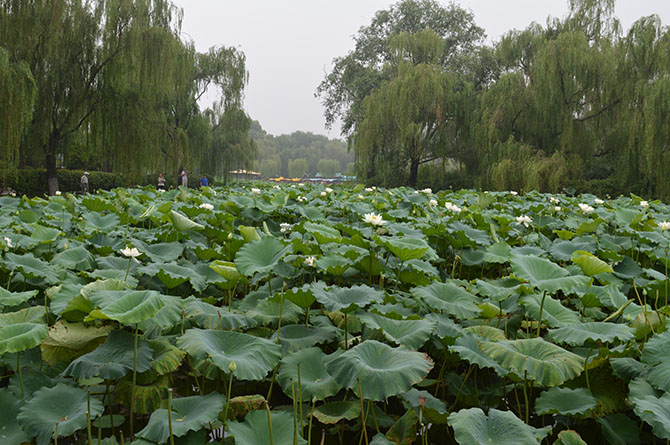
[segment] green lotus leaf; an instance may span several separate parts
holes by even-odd
[[[288,289],[284,292],[284,298],[300,307],[300,308],[305,309],[310,308],[311,306],[316,300],[311,290],[311,285],[307,284],[299,288],[296,287]]]
[[[302,310],[297,306],[289,301],[283,301],[283,303],[270,300],[261,300],[251,309],[246,314],[248,317],[262,324],[275,324],[277,326],[281,317],[282,323],[293,323],[297,322],[302,314]]]
[[[609,360],[612,369],[617,376],[622,379],[628,381],[642,375],[646,375],[649,371],[649,366],[640,362],[636,359],[631,357],[617,358],[612,357]]]
[[[520,300],[521,304],[525,307],[527,312],[533,320],[539,320],[541,310],[542,321],[546,321],[549,326],[554,327],[558,327],[575,324],[579,324],[581,321],[578,313],[562,305],[560,301],[553,298],[548,295],[544,295],[544,303],[542,302],[543,295],[538,294],[524,295]]]
[[[666,331],[662,333],[653,335],[645,344],[643,353],[640,358],[643,363],[651,367],[647,378],[653,386],[666,392],[670,392],[670,331]]]
[[[588,411],[596,408],[596,400],[587,389],[583,388],[574,389],[554,387],[541,393],[539,397],[535,400],[535,411],[538,415],[547,414],[558,414],[572,416],[584,414]]]
[[[150,269],[156,270],[156,277],[169,289],[174,288],[188,281],[192,284],[194,289],[201,291],[205,289],[207,285],[202,277],[198,274],[194,272],[193,268],[184,267],[176,264],[166,263],[161,264],[153,264],[145,268],[140,268],[139,270],[144,273]]]
[[[217,260],[211,263],[209,267],[224,278],[227,281],[235,283],[242,279],[243,277],[236,268],[234,263],[230,262]]]
[[[292,324],[287,326],[282,325],[281,330],[273,334],[269,339],[276,341],[279,334],[279,343],[283,346],[284,350],[296,351],[301,349],[310,347],[315,345],[334,341],[337,337],[336,329],[329,329],[318,327]]]
[[[636,415],[653,427],[654,435],[659,438],[670,439],[670,393],[665,393],[661,396],[649,395],[639,397],[635,396],[631,389],[630,399],[633,404],[633,409]]]
[[[80,379],[99,377],[105,379],[115,380],[124,376],[129,372],[133,370],[135,337],[126,331],[116,330],[110,333],[106,341],[91,352],[83,355],[72,361],[65,370],[64,374]],[[144,372],[151,368],[152,351],[146,340],[138,339],[136,368],[138,372]]]
[[[554,445],[588,445],[581,437],[577,432],[570,430],[564,430],[559,433],[557,441],[554,442]]]
[[[390,440],[397,444],[411,444],[416,439],[417,433],[418,416],[414,409],[408,409],[405,414],[398,419],[385,435],[386,439]]]
[[[399,348],[394,348],[374,340],[368,340],[344,352],[331,354],[326,360],[326,368],[336,381],[345,387],[358,391],[358,381],[364,390],[363,399],[378,401],[384,400],[388,397],[407,391],[415,384],[423,380],[433,366],[432,358],[424,354]]]
[[[2,416],[0,416],[0,442],[8,444],[21,444],[25,442],[30,442],[32,438],[25,433],[17,422],[17,416],[21,405],[21,401],[13,395],[6,389],[6,388],[0,389],[0,405],[2,408]]]
[[[190,230],[200,230],[204,229],[204,226],[191,220],[184,215],[174,210],[169,210],[171,211],[167,214],[169,219],[172,223],[174,227],[177,231],[182,232]]]
[[[227,308],[215,306],[190,296],[187,300],[183,300],[185,304],[183,308],[186,318],[193,318],[198,325],[205,329],[214,329],[237,330],[246,328],[254,324],[248,317],[236,311],[231,311]]]
[[[85,352],[104,340],[112,328],[111,326],[104,326],[100,327],[90,326],[86,326],[80,323],[71,323],[65,320],[60,320],[49,328],[47,337],[42,340],[41,345],[42,356],[43,360],[54,366],[58,361],[69,362],[79,353]]]
[[[418,350],[424,345],[436,327],[435,323],[428,320],[397,320],[372,313],[364,313],[359,316],[362,322],[371,329],[380,330],[387,339],[395,344],[404,346],[409,349]]]
[[[184,249],[180,243],[176,242],[151,244],[147,244],[136,240],[132,243],[139,251],[149,257],[153,262],[162,263],[169,263],[176,260],[181,257]]]
[[[193,396],[173,399],[171,413],[172,433],[174,437],[183,437],[190,431],[197,431],[209,425],[217,420],[218,416],[224,405],[225,397],[215,392],[202,396]],[[137,437],[159,443],[167,443],[170,433],[167,409],[158,409],[152,413],[148,423],[144,429],[137,433]]]
[[[331,275],[338,277],[343,275],[354,263],[350,260],[342,256],[333,254],[331,254],[324,256],[320,257],[316,262],[317,267],[322,270]]]
[[[494,281],[494,282],[477,279],[474,289],[476,289],[477,293],[488,298],[494,302],[499,302],[507,300],[508,298],[517,293],[519,283],[515,281],[514,286],[508,287],[504,281]]]
[[[81,200],[81,204],[89,210],[95,212],[101,212],[106,211],[115,212],[116,209],[112,202],[102,197],[89,195],[85,197]]]
[[[315,223],[311,222],[307,222],[302,226],[308,233],[312,234],[319,244],[324,244],[332,242],[338,243],[341,241],[342,237],[339,231],[331,227],[324,224]]]
[[[48,332],[47,326],[43,324],[29,323],[18,323],[0,327],[0,355],[8,352],[14,353],[29,349],[39,345],[43,338],[47,336]]]
[[[24,323],[28,323],[41,324],[45,322],[45,314],[46,314],[44,306],[33,306],[12,312],[0,313],[0,328],[12,325]]]
[[[289,353],[281,360],[277,379],[287,397],[293,398],[293,391],[295,391],[295,396],[296,400],[300,400],[300,394],[302,397],[302,401],[323,400],[336,394],[342,388],[327,371],[323,360],[328,356],[317,347],[312,347]],[[300,380],[298,376],[298,365],[300,365]]]
[[[312,412],[313,416],[322,423],[328,425],[335,424],[343,420],[352,420],[361,416],[361,406],[360,401],[336,401],[334,402],[329,402],[319,406]]]
[[[461,445],[480,445],[485,444],[510,445],[540,443],[551,431],[551,427],[535,428],[525,423],[509,411],[501,411],[490,408],[488,416],[479,408],[461,409],[448,417],[448,424],[454,429],[456,441]]]
[[[537,288],[552,294],[561,289],[565,293],[569,293],[576,289],[586,286],[590,283],[590,278],[583,276],[571,276],[567,270],[546,259],[531,255],[513,255],[511,259],[512,270],[515,277],[528,281],[532,285]]]
[[[57,229],[45,227],[38,224],[33,224],[34,230],[30,237],[36,240],[41,244],[50,244],[54,242],[62,232]]]
[[[427,391],[421,391],[415,388],[413,388],[409,391],[398,396],[403,400],[406,407],[412,407],[418,410],[422,408],[425,419],[436,424],[443,424],[447,422],[447,417],[449,413],[445,402],[435,397]]]
[[[582,373],[584,362],[583,358],[558,346],[539,338],[508,340],[496,342],[480,341],[480,348],[501,366],[521,378],[526,377],[543,386],[558,386]]]
[[[603,434],[608,443],[614,445],[639,445],[640,443],[638,424],[630,418],[620,412],[596,419],[600,423]]]
[[[181,364],[186,354],[185,352],[163,339],[157,340],[149,340],[148,343],[153,352],[153,359],[150,367],[160,375],[168,374],[177,370]]]
[[[403,262],[414,259],[421,259],[431,250],[429,245],[424,240],[419,238],[403,237],[398,238],[394,237],[383,240],[384,246],[400,260]]]
[[[511,252],[511,247],[507,243],[502,242],[491,245],[487,248],[484,254],[484,263],[491,263],[502,264],[506,263],[510,260]]]
[[[218,368],[224,372],[228,373],[230,363],[234,361],[238,368],[234,373],[235,377],[242,380],[262,380],[272,368],[276,365],[280,358],[281,350],[280,346],[268,340],[239,332],[203,330],[194,328],[186,331],[182,336],[177,338],[177,346],[194,357],[202,360],[208,359]]]
[[[505,333],[503,330],[496,328],[492,326],[484,325],[476,325],[463,328],[465,332],[473,334],[482,340],[495,341],[500,341],[506,339]]]
[[[104,215],[95,211],[87,212],[82,215],[87,230],[91,230],[103,232],[109,232],[117,228],[120,223],[120,219],[118,215],[114,213],[111,213]]]
[[[64,268],[72,270],[92,270],[95,266],[95,261],[93,255],[88,252],[85,247],[76,247],[65,250],[56,254],[52,260],[52,263],[63,267]]]
[[[627,325],[604,322],[589,322],[587,323],[576,323],[556,329],[552,329],[548,331],[549,338],[556,342],[565,343],[574,346],[582,345],[590,340],[598,342],[609,343],[619,340],[625,342],[634,338],[634,330]]]
[[[252,241],[244,245],[237,253],[235,259],[235,264],[239,271],[247,276],[252,276],[257,273],[266,273],[271,271],[279,262],[282,258],[292,250],[292,245],[285,246],[283,242],[275,238],[269,237],[263,239]]]
[[[376,302],[382,302],[384,298],[384,292],[365,285],[359,285],[347,288],[334,286],[329,288],[322,282],[312,285],[312,291],[317,301],[323,305],[330,312],[336,311],[351,312],[358,308],[364,308],[369,305]]]
[[[165,304],[158,292],[154,291],[96,291],[92,293],[90,298],[93,304],[99,306],[101,310],[93,310],[87,319],[111,319],[127,325],[136,324],[155,316],[158,312]]]
[[[613,273],[614,271],[611,266],[594,255],[588,252],[577,250],[572,255],[572,261],[580,267],[585,275],[592,276],[602,273]]]
[[[245,415],[254,410],[263,409],[266,405],[268,403],[264,396],[256,394],[240,396],[230,398],[230,410],[232,411],[233,417],[237,417]]]
[[[60,280],[56,270],[47,263],[37,258],[31,253],[23,255],[17,255],[10,252],[5,254],[5,266],[12,271],[18,271],[27,278],[39,278],[43,279],[48,283],[53,285],[59,283]]]
[[[162,402],[170,386],[170,381],[169,376],[165,375],[159,376],[149,381],[145,381],[139,376],[133,392],[132,373],[116,382],[114,400],[118,401],[126,406],[130,406],[131,396],[135,401],[135,412],[138,414],[149,414],[160,408]]]
[[[447,283],[435,282],[427,286],[413,288],[411,292],[415,297],[423,299],[430,307],[445,311],[450,314],[460,319],[474,318],[481,313],[481,309],[476,305],[481,302],[477,297],[454,283]]]
[[[26,302],[37,295],[39,291],[35,290],[22,292],[12,292],[0,287],[0,308],[5,307],[9,307],[18,306]]]
[[[60,383],[51,388],[42,388],[35,392],[32,398],[21,407],[17,418],[24,431],[29,432],[36,436],[38,445],[48,445],[53,437],[57,427],[59,436],[67,436],[87,426],[86,411],[90,412],[90,418],[94,419],[103,412],[103,404],[96,397],[90,397],[90,411],[88,410],[89,398],[87,391]]]
[[[238,228],[244,240],[247,242],[258,240],[262,239],[261,238],[256,228],[254,227],[250,227],[242,225],[241,224]]]
[[[267,412],[260,410],[250,412],[246,415],[243,422],[230,422],[228,425],[231,435],[235,437],[235,445],[251,445],[270,444],[270,427]],[[272,443],[279,444],[290,444],[305,445],[308,443],[298,434],[296,443],[294,439],[293,416],[287,412],[281,411],[271,411],[270,420],[272,424]]]
[[[482,368],[492,368],[498,375],[502,377],[506,376],[509,372],[507,369],[501,366],[481,349],[479,343],[482,339],[475,335],[468,333],[466,333],[459,336],[455,341],[453,345],[449,346],[449,350],[455,352],[464,360],[471,364],[475,364]]]

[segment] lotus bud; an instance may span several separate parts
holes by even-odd
[[[234,237],[233,236],[232,232],[228,234],[227,238],[230,240]]]
[[[236,372],[237,366],[235,362],[236,361],[231,361],[228,367],[229,371],[232,373]]]

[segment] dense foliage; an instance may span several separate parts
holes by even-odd
[[[196,52],[193,43],[181,39],[181,13],[167,0],[63,0],[2,0],[0,4],[0,110],[1,178],[4,186],[17,167],[46,168],[50,194],[59,189],[56,167],[124,173],[176,173],[179,167],[202,173],[224,175],[234,166],[248,166],[253,158],[253,142],[247,137],[251,121],[241,107],[242,96],[247,77],[244,54],[234,48],[214,47],[204,54]],[[219,92],[218,102],[211,109],[200,111],[197,101],[209,87]]]
[[[624,34],[614,14],[614,0],[570,0],[570,13],[565,19],[548,19],[545,25],[532,24],[525,30],[509,32],[491,47],[485,46],[473,16],[453,3],[445,7],[433,0],[402,0],[387,10],[379,11],[370,25],[363,27],[355,37],[355,48],[345,56],[334,59],[334,65],[317,90],[326,108],[326,122],[331,124],[342,118],[343,132],[356,152],[358,174],[368,181],[388,185],[415,184],[424,176],[435,178],[435,186],[444,186],[435,171],[451,174],[453,165],[464,178],[458,185],[469,184],[485,189],[559,191],[566,187],[612,195],[629,192],[670,199],[670,183],[662,174],[670,166],[666,150],[670,133],[670,30],[655,16],[641,18]]]
[[[590,194],[572,198],[564,195],[417,191],[411,189],[339,188],[254,185],[190,190],[121,189],[80,197],[70,194],[49,198],[0,198],[0,434],[4,442],[83,443],[99,436],[108,445],[133,436],[138,444],[203,443],[210,439],[239,444],[459,443],[642,444],[670,438],[668,367],[668,253],[670,249],[670,207],[660,201],[646,202],[637,197],[602,200]]]

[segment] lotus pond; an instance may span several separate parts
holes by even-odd
[[[120,189],[95,195],[42,198],[0,198],[0,443],[7,444],[201,444],[211,442],[242,445],[281,444],[623,444],[666,443],[670,438],[670,332],[666,331],[669,286],[670,208],[661,202],[647,202],[635,196],[604,200],[594,196],[424,191],[311,185],[243,185],[199,190]]]

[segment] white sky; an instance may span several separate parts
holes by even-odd
[[[185,38],[194,40],[197,50],[203,52],[213,46],[235,46],[246,54],[249,79],[245,92],[245,108],[252,118],[259,121],[265,130],[274,135],[287,134],[298,130],[339,137],[340,129],[336,127],[329,131],[324,126],[323,108],[319,99],[314,97],[315,90],[331,67],[333,58],[344,55],[354,47],[353,37],[360,27],[368,25],[376,11],[387,8],[398,2],[387,0],[172,0],[185,11],[182,29]],[[508,30],[524,28],[533,21],[544,24],[548,16],[563,17],[568,13],[568,0],[461,0],[456,2],[465,8],[472,10],[477,24],[485,29],[489,41],[494,41]],[[658,13],[664,25],[670,24],[670,0],[617,0],[617,15],[626,31],[637,18]],[[437,0],[444,5],[447,0]]]

